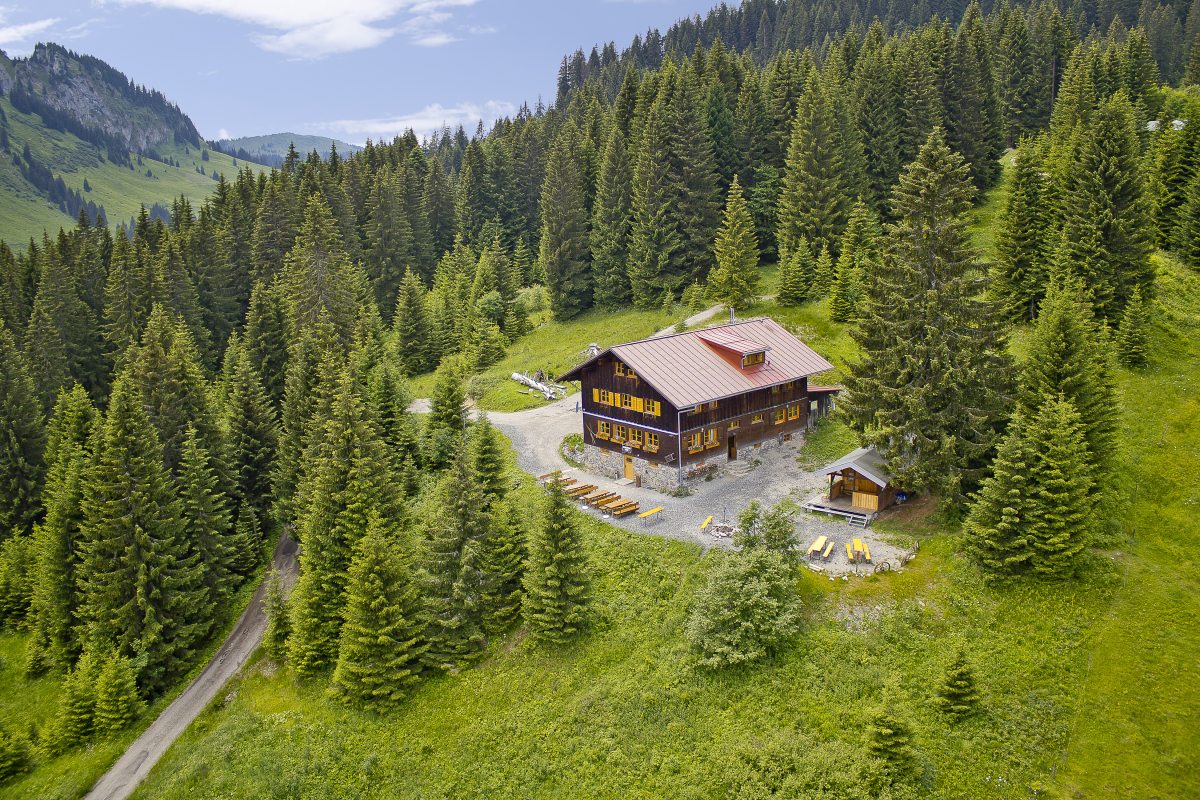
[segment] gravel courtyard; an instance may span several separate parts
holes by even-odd
[[[714,523],[726,520],[731,523],[755,498],[770,506],[787,497],[800,504],[824,491],[825,478],[799,469],[795,461],[799,440],[762,451],[748,451],[745,458],[723,469],[712,480],[693,483],[691,496],[675,497],[647,488],[639,488],[569,466],[563,459],[559,449],[563,438],[582,429],[577,406],[578,395],[573,395],[535,409],[518,412],[489,412],[487,417],[511,439],[520,468],[535,476],[558,470],[571,477],[616,492],[639,503],[643,511],[662,505],[664,510],[653,520],[639,520],[636,515],[606,519],[609,523],[635,532],[656,535],[696,543],[704,547],[733,547],[728,538],[718,538],[699,527],[711,514]],[[895,568],[904,551],[876,538],[870,529],[863,530],[849,525],[843,518],[800,512],[795,516],[800,541],[804,547],[823,534],[837,543],[830,561],[809,566],[830,576],[873,571],[872,565],[852,565],[846,557],[844,542],[861,537],[871,550],[874,564],[890,563]],[[582,505],[586,513],[599,516],[600,512]]]

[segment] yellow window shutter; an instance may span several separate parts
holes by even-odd
[[[593,388],[593,401],[599,403],[600,394],[599,396],[600,390],[597,388]]]
[[[635,410],[639,412],[644,411],[644,399],[639,397],[640,398],[635,398]]]

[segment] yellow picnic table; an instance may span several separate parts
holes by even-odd
[[[816,554],[820,554],[825,548],[828,537],[823,535],[814,540],[807,552],[807,555],[811,557]]]
[[[709,526],[714,516],[709,515],[700,526],[700,530],[703,531]]]
[[[835,546],[835,542],[829,541],[821,557],[823,561],[827,561],[830,557],[833,551]]]
[[[664,507],[659,506],[646,511],[639,514],[639,518],[646,520],[659,514],[662,512]]]
[[[846,550],[848,559],[851,563],[855,562],[855,557],[851,542],[847,542],[845,545]]]
[[[872,559],[868,545],[865,542],[863,545],[863,550],[864,558],[866,562],[870,563]]]

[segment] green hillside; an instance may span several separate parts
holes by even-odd
[[[281,160],[286,156],[290,145],[294,144],[295,148],[303,155],[315,150],[323,155],[328,154],[332,145],[336,145],[338,152],[344,155],[358,152],[362,147],[327,137],[284,132],[280,133],[218,140],[214,144],[226,153],[236,153],[243,150],[263,163],[274,163],[275,158]]]
[[[156,151],[159,156],[179,162],[179,167],[143,156],[141,165],[134,155],[132,167],[111,163],[100,148],[71,134],[53,130],[42,124],[39,116],[16,111],[7,98],[0,98],[0,107],[8,121],[9,149],[0,160],[0,238],[19,247],[31,237],[40,237],[43,230],[55,231],[60,227],[73,225],[75,220],[62,211],[24,177],[14,161],[26,145],[36,161],[49,167],[71,189],[78,190],[84,198],[104,207],[109,221],[113,224],[133,218],[141,205],[168,204],[182,194],[197,202],[215,190],[217,183],[211,176],[215,172],[230,178],[244,163],[218,151],[208,151],[208,161],[196,147],[173,144],[161,145]],[[84,191],[85,179],[91,191]]]

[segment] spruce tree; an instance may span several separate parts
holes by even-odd
[[[484,544],[489,536],[492,523],[491,514],[486,509],[485,496],[474,475],[466,447],[460,445],[459,453],[450,472],[436,490],[441,514],[430,522],[426,531],[426,559],[423,569],[424,594],[429,615],[429,624],[426,634],[429,647],[424,659],[430,667],[446,670],[455,669],[478,655],[483,646],[482,619],[482,596],[485,580],[482,565]]]
[[[577,130],[573,122],[569,122],[559,131],[549,152],[542,191],[540,208],[542,223],[540,238],[539,267],[546,276],[551,309],[558,320],[570,319],[592,304],[592,282],[589,268],[588,223],[577,151]]]
[[[957,720],[968,717],[977,712],[980,704],[980,696],[976,683],[975,674],[964,649],[960,648],[947,668],[934,700],[935,705],[945,714]]]
[[[56,715],[46,735],[46,748],[52,754],[57,755],[87,740],[93,735],[95,728],[96,694],[96,682],[101,665],[92,651],[86,650],[66,676]]]
[[[401,282],[393,316],[393,329],[396,357],[406,375],[416,375],[428,371],[433,365],[430,337],[432,333],[427,306],[427,292],[419,276],[409,268]]]
[[[1046,399],[1031,417],[1019,416],[1011,425],[997,452],[992,476],[983,481],[964,526],[975,558],[988,572],[1000,576],[1031,574],[1057,578],[1069,575],[1080,552],[1088,545],[1095,526],[1095,499],[1089,495],[1095,485],[1080,416],[1072,403],[1060,396]]]
[[[269,283],[282,269],[286,255],[295,242],[297,224],[292,185],[286,174],[282,172],[268,181],[257,208],[255,225],[251,241],[252,262],[253,266],[250,277],[254,283]]]
[[[797,107],[779,204],[776,238],[778,242],[780,257],[786,260],[801,238],[807,239],[812,246],[836,248],[846,223],[851,201],[843,160],[844,152],[832,104],[817,76],[812,75]]]
[[[709,277],[709,290],[713,299],[729,307],[743,307],[753,302],[757,297],[757,285],[759,277],[759,251],[752,218],[744,198],[739,180],[736,174],[730,187],[723,220],[715,242],[716,267]]]
[[[1143,366],[1147,362],[1149,308],[1142,298],[1140,289],[1135,287],[1123,312],[1116,336],[1117,354],[1121,363],[1132,368]]]
[[[490,422],[485,414],[481,414],[477,422],[472,426],[469,441],[469,455],[474,479],[484,494],[486,503],[489,507],[493,502],[503,499],[508,492],[510,483],[505,462],[505,447],[500,433]]]
[[[830,316],[834,321],[847,322],[855,317],[863,280],[874,270],[880,256],[881,234],[876,219],[866,204],[860,201],[854,207],[842,239],[833,282],[830,292]]]
[[[1144,298],[1151,296],[1154,273],[1149,260],[1154,234],[1150,205],[1145,192],[1138,138],[1131,105],[1122,91],[1100,106],[1090,124],[1081,130],[1080,140],[1066,170],[1062,192],[1062,233],[1056,257],[1058,271],[1079,276],[1092,296],[1093,304],[1099,314],[1113,321],[1118,319],[1135,286],[1140,289]]]
[[[900,718],[892,708],[880,708],[872,715],[867,732],[867,753],[885,763],[888,774],[893,782],[903,782],[915,777],[918,767],[911,728],[907,722]]]
[[[461,371],[461,364],[451,359],[443,362],[438,370],[431,400],[431,410],[426,422],[429,453],[432,464],[438,468],[448,465],[467,425],[467,415],[465,389]]]
[[[286,663],[288,651],[287,641],[290,634],[290,612],[287,597],[279,571],[272,565],[267,576],[267,587],[264,605],[267,621],[263,636],[263,647],[268,656],[279,665]]]
[[[368,220],[365,233],[367,246],[365,264],[367,275],[374,287],[377,304],[388,313],[396,306],[398,289],[405,272],[412,269],[416,249],[401,178],[386,168],[377,175],[368,204]]]
[[[822,249],[815,263],[812,282],[809,291],[809,299],[819,299],[828,295],[836,278],[836,269],[834,259],[827,244]]]
[[[348,573],[347,596],[336,665],[332,679],[332,690],[347,701],[357,701],[373,708],[397,704],[418,678],[423,651],[423,612],[419,590],[395,535],[387,535],[383,521],[375,516],[363,538],[357,543]]]
[[[253,363],[251,354],[236,334],[230,341],[225,357],[223,380],[225,396],[222,411],[222,419],[227,447],[228,469],[232,478],[231,506],[249,502],[259,520],[266,520],[272,504],[271,470],[274,464],[278,437],[276,414]]]
[[[802,237],[792,244],[787,256],[781,257],[779,290],[776,299],[781,305],[790,306],[800,305],[808,298],[816,267],[816,262],[807,239]]]
[[[1022,138],[1017,154],[1011,187],[996,238],[996,247],[998,255],[996,289],[1007,316],[1014,320],[1033,320],[1045,293],[1048,276],[1050,249],[1051,202],[1050,189],[1046,176],[1041,142]]]
[[[303,329],[318,322],[322,314],[326,314],[342,342],[348,342],[362,301],[367,290],[367,278],[351,261],[334,217],[322,196],[316,193],[309,200],[305,210],[304,221],[298,233],[294,247],[287,255],[281,277],[283,293],[287,300],[291,334],[293,338]]]
[[[561,645],[574,637],[588,623],[589,579],[587,573],[587,560],[572,504],[560,486],[552,484],[546,499],[541,519],[531,532],[528,545],[529,553],[524,583],[523,616],[535,641]]]
[[[978,299],[978,261],[970,240],[967,217],[973,190],[963,158],[949,150],[940,129],[933,132],[917,160],[906,169],[893,196],[893,209],[898,221],[888,227],[886,253],[867,280],[858,324],[852,334],[864,353],[862,359],[852,364],[842,405],[852,426],[883,454],[900,485],[912,490],[930,489],[940,492],[944,501],[956,502],[982,475],[1004,423],[1009,364],[994,309]]]
[[[0,727],[0,784],[15,776],[26,773],[32,768],[31,749],[28,739],[10,730]]]
[[[123,373],[116,379],[104,422],[94,440],[94,453],[84,481],[84,519],[81,531],[83,558],[79,571],[82,598],[78,615],[85,626],[85,641],[140,654],[139,685],[150,695],[162,690],[187,668],[211,622],[202,565],[189,549],[173,482],[164,465],[162,446],[129,374]]]
[[[1090,456],[1091,472],[1098,489],[1106,493],[1116,453],[1119,405],[1107,332],[1095,319],[1078,281],[1070,280],[1065,283],[1052,285],[1043,303],[1019,380],[1018,409],[1031,418],[1046,400],[1061,395],[1071,402],[1080,416]]]
[[[178,493],[184,538],[199,561],[208,593],[207,606],[202,613],[202,618],[211,619],[215,611],[223,608],[223,602],[235,587],[234,554],[231,550],[231,517],[226,498],[219,488],[216,476],[210,466],[210,456],[199,440],[194,427],[189,426],[182,450],[179,475],[177,479]]]
[[[480,568],[485,577],[481,595],[484,629],[490,633],[499,632],[511,626],[520,617],[527,554],[525,520],[523,513],[515,498],[510,497],[493,503],[490,508],[491,531],[483,542],[480,559]]]
[[[11,535],[23,535],[29,532],[39,512],[38,503],[42,485],[46,437],[42,413],[26,361],[11,333],[0,322],[0,362],[4,365],[0,373],[0,541]]]
[[[632,299],[628,270],[629,241],[632,221],[632,174],[623,134],[619,126],[613,126],[601,164],[591,222],[590,245],[596,304],[611,308],[625,307]]]
[[[279,284],[268,285],[261,283],[255,285],[250,300],[244,335],[244,343],[269,399],[277,410],[284,399],[285,371],[287,366],[290,340],[286,304]]]
[[[96,676],[95,687],[94,730],[101,735],[117,732],[131,724],[144,710],[144,704],[137,690],[135,671],[129,659],[114,650],[105,659]]]

